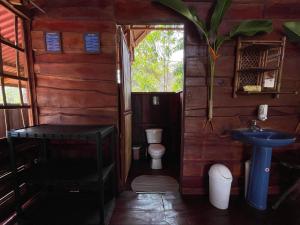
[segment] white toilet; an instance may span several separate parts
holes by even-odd
[[[154,169],[162,169],[162,163],[161,159],[165,152],[165,148],[161,143],[160,145],[162,138],[162,134],[163,130],[161,129],[146,129],[146,131],[147,141],[149,145],[148,148],[148,152],[152,159],[151,162],[151,168]]]

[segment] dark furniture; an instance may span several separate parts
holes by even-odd
[[[299,149],[295,151],[287,152],[283,154],[280,154],[279,157],[277,156],[279,162],[287,171],[288,169],[289,177],[293,179],[291,180],[296,180],[292,186],[290,187],[283,193],[272,207],[275,210],[279,207],[282,202],[288,198],[291,194],[291,193],[296,192],[299,196],[300,194],[300,154]]]
[[[31,127],[24,129],[8,131],[8,140],[10,148],[10,155],[12,170],[14,181],[14,190],[16,198],[16,205],[17,217],[21,222],[21,224],[53,224],[87,224],[92,225],[105,224],[105,210],[112,210],[114,200],[116,193],[115,154],[115,146],[116,138],[114,126],[76,126],[54,125],[38,125],[40,126]],[[30,207],[25,209],[22,200],[19,186],[21,180],[17,170],[16,160],[15,139],[19,138],[32,138],[41,140],[41,156],[38,160],[39,162],[32,170],[29,176],[31,182],[41,185],[41,200],[37,207]],[[95,141],[96,145],[96,160],[93,160],[94,163],[84,163],[85,161],[81,159],[78,163],[64,161],[58,162],[49,159],[47,147],[50,140],[78,140]],[[111,136],[109,147],[110,153],[110,161],[104,168],[103,159],[103,139]],[[112,198],[107,205],[110,209],[105,208],[104,199],[105,182],[110,179],[112,187],[108,188],[112,193]]]

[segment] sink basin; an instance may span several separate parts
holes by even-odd
[[[265,129],[260,131],[253,131],[249,129],[238,129],[232,131],[232,138],[240,141],[244,143],[252,145],[252,154],[250,172],[246,198],[248,203],[255,208],[261,210],[265,210],[267,207],[267,202],[270,170],[272,155],[272,148],[277,147],[284,146],[295,142],[295,137],[289,134],[282,132],[269,129]]]
[[[233,130],[232,133],[233,138],[242,142],[253,145],[257,146],[268,147],[272,147],[270,148],[284,146],[295,142],[295,137],[289,134],[283,132],[267,129],[260,131],[253,131],[249,129],[240,129],[236,130]]]

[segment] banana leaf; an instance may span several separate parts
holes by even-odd
[[[284,23],[284,30],[290,40],[290,41],[295,42],[300,42],[300,23],[299,21],[297,22],[288,22]]]
[[[215,43],[215,48],[217,49],[214,49],[218,52],[219,49],[224,42],[230,40],[230,37],[228,36],[224,36],[220,35],[218,36],[217,37]]]
[[[189,8],[191,13],[194,17],[195,19],[194,24],[196,24],[198,29],[200,28],[198,27],[199,25],[201,29],[200,30],[202,34],[207,33],[206,25],[205,22],[200,19],[199,18],[197,14],[197,10],[195,8],[191,7]]]
[[[188,8],[182,0],[153,0],[153,2],[156,2],[161,4],[167,7],[172,9],[186,18],[195,24],[199,31],[200,30],[205,36],[206,34],[206,32],[205,23],[198,18],[195,11]]]
[[[272,30],[273,29],[271,20],[245,20],[235,27],[230,33],[230,38],[232,38],[239,35],[249,36],[253,36],[259,33],[270,33]]]
[[[219,56],[218,51],[222,44],[226,41],[238,35],[253,36],[259,33],[266,32],[268,33],[272,31],[272,20],[247,20],[242,22],[237,26],[227,35],[223,36],[218,34],[218,30],[221,23],[225,14],[231,3],[231,0],[217,0],[210,22],[210,28],[208,32],[205,26],[205,23],[198,18],[197,13],[193,10],[188,8],[182,0],[152,0],[174,10],[195,24],[199,31],[205,36],[208,47],[210,53],[209,55],[210,69],[209,73],[210,81],[208,89],[208,118],[207,122],[204,127],[209,123],[213,129],[213,125],[212,121],[213,117],[213,88],[215,72],[215,68],[216,62]]]
[[[221,23],[224,16],[224,15],[231,4],[231,0],[217,0],[213,13],[211,17],[210,26],[210,31],[212,35],[218,34],[217,33],[218,29]]]

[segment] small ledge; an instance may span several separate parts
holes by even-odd
[[[254,94],[252,95],[259,94],[277,94],[275,95],[280,94],[290,94],[297,95],[298,93],[297,91],[285,92],[269,91],[253,92],[241,91],[237,91],[236,94],[241,95],[250,95]]]
[[[276,67],[263,68],[257,67],[253,67],[251,68],[247,68],[238,70],[238,72],[265,72],[270,71],[277,70],[280,68]]]
[[[262,51],[277,47],[281,47],[282,46],[281,41],[277,43],[274,43],[274,42],[267,44],[269,43],[252,43],[246,46],[241,47],[239,50],[244,51],[242,50],[246,50],[250,48],[255,48]]]

